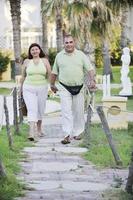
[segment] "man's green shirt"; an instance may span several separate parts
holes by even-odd
[[[70,53],[68,53],[64,50],[63,50],[57,54],[53,67],[52,73],[58,75],[58,77],[59,81],[67,85],[72,86],[79,85],[83,84],[84,80],[84,76],[85,72],[89,72],[88,71],[93,69],[93,67],[91,64],[89,59],[82,51],[75,49],[74,52]]]

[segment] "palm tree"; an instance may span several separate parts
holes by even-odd
[[[66,0],[47,0],[43,6],[42,11],[45,13],[47,13],[47,16],[51,16],[53,13],[55,17],[56,29],[56,38],[57,48],[57,52],[58,52],[62,49],[63,45],[63,9],[64,5],[69,1]]]
[[[133,1],[131,0],[107,0],[107,5],[110,6],[115,14],[116,15],[118,15],[118,13],[121,17],[121,46],[122,48],[128,45],[129,38],[128,40],[127,36],[127,21],[128,13],[130,9],[131,6],[132,8],[133,4]]]
[[[42,47],[46,55],[48,55],[48,28],[47,23],[48,25],[48,19],[46,18],[48,18],[45,12],[43,12],[43,8],[44,8],[46,4],[46,0],[41,0],[41,6],[42,20],[42,35],[43,33],[42,42]]]
[[[12,20],[13,32],[13,38],[14,50],[14,54],[15,60],[20,58],[21,52],[21,0],[9,0],[10,4],[10,8]]]
[[[91,32],[93,36],[94,38],[94,36],[100,41],[101,41],[102,46],[103,64],[104,68],[103,69],[103,74],[105,75],[112,74],[111,65],[109,50],[109,40],[112,27],[112,24],[114,24],[114,19],[111,11],[106,5],[106,1],[104,4],[102,1],[98,1],[93,5],[92,10],[93,8],[93,20],[91,26]]]
[[[106,39],[109,38],[109,30],[108,30],[113,22],[113,17],[110,9],[106,6],[106,2],[101,1],[103,0],[95,1],[91,1],[83,0],[82,2],[80,1],[73,1],[69,6],[68,13],[68,17],[71,22],[72,20],[71,26],[70,28],[75,35],[77,34],[77,37],[82,39],[81,43],[84,39],[84,45],[85,53],[90,54],[90,49],[93,54],[94,54],[94,44],[101,43],[97,41],[100,41],[103,46],[104,69],[104,74],[107,74],[111,72],[110,63],[109,49],[107,49],[109,45],[107,45],[108,40]],[[91,48],[90,45],[90,41],[94,41],[91,43]],[[95,57],[91,55],[92,59]],[[94,62],[94,59],[91,61]]]

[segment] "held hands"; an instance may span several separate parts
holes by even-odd
[[[85,82],[86,85],[90,92],[95,92],[97,88],[96,85],[95,77],[95,73],[94,70],[90,70],[92,71],[89,71],[86,77]]]
[[[51,84],[50,86],[51,90],[55,93],[58,91],[57,87],[55,85]]]
[[[87,86],[90,92],[93,92],[97,90],[96,83],[95,79],[90,79],[88,82]]]

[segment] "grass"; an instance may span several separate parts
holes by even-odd
[[[48,100],[54,101],[59,103],[60,101],[60,97],[58,96],[48,96]]]
[[[11,93],[12,89],[6,88],[0,88],[0,94],[3,95],[9,95]]]
[[[133,196],[129,194],[128,194],[122,190],[120,189],[115,189],[117,190],[113,189],[115,190],[110,190],[105,192],[104,194],[103,192],[102,199],[103,200],[132,200],[133,198]]]
[[[88,152],[84,154],[84,158],[92,162],[96,165],[100,167],[116,167],[116,164],[110,148],[106,137],[102,128],[101,125],[96,125],[96,124],[91,126],[91,132],[90,147]],[[118,152],[123,163],[123,167],[127,167],[129,163],[132,149],[133,149],[133,143],[132,145],[133,135],[133,131],[132,133],[133,128],[133,124],[129,124],[128,130],[111,130],[112,136],[116,146],[116,148]]]
[[[23,157],[21,153],[22,149],[26,146],[29,146],[30,144],[27,140],[28,125],[22,125],[20,129],[20,135],[13,135],[13,139],[14,143],[13,150],[10,150],[8,146],[8,142],[5,128],[2,129],[0,133],[0,157],[3,163],[6,170],[7,177],[5,178],[0,179],[0,199],[3,200],[13,200],[15,197],[24,195],[23,192],[24,184],[22,184],[22,182],[16,178],[16,176],[21,170],[21,169],[18,163],[22,157]]]
[[[113,66],[112,68],[113,78],[112,83],[120,83],[121,81],[120,82],[121,73],[120,75],[121,66]],[[130,77],[131,81],[132,83],[133,81],[133,75],[132,77],[133,71],[133,66],[130,66],[129,69],[130,71],[128,76]],[[103,73],[103,68],[97,68],[96,71],[97,74],[102,75]]]
[[[102,90],[97,90],[97,92],[95,94],[95,104],[101,104],[102,102],[102,97],[103,93],[102,95]],[[127,109],[130,113],[130,111],[133,112],[133,99],[132,98],[128,98],[127,105]],[[113,88],[112,90],[111,88],[111,95],[113,96],[118,95],[121,89],[117,89]]]
[[[91,145],[89,150],[86,155],[85,153],[85,158],[88,160],[90,160],[97,165],[104,167],[116,167],[113,156],[108,144],[105,134],[100,125],[93,125],[91,128]],[[123,167],[127,167],[128,164],[130,160],[130,154],[133,146],[131,141],[133,140],[133,134],[132,132],[133,128],[133,124],[129,124],[129,126],[128,130],[115,130],[111,131],[113,135],[114,140],[117,146],[118,151],[123,162]],[[98,90],[95,95],[95,105],[100,104],[102,103],[101,98],[102,100],[102,91],[100,90]],[[133,101],[132,99],[128,99],[127,104],[127,110],[133,112]],[[111,95],[118,95],[120,90],[121,89],[111,89]]]

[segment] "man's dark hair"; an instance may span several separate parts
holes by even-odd
[[[64,40],[66,38],[72,37],[72,38],[74,37],[70,34],[65,34],[64,36]]]

